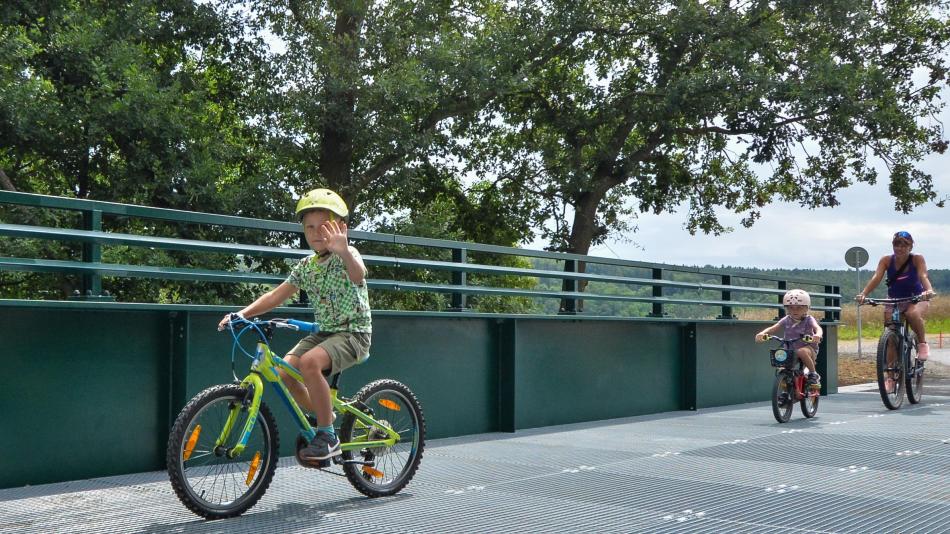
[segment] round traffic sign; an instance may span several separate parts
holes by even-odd
[[[868,251],[861,247],[852,247],[845,252],[845,260],[848,265],[854,268],[859,268],[863,266],[868,262],[869,256]]]

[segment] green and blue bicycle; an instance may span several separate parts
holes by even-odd
[[[232,367],[237,349],[253,359],[249,374],[242,380],[207,388],[191,399],[178,415],[169,435],[166,458],[167,468],[173,489],[183,504],[195,513],[208,519],[220,519],[239,515],[249,509],[263,496],[274,476],[279,454],[278,430],[272,411],[262,400],[265,385],[270,384],[291,413],[299,429],[296,445],[297,461],[305,467],[327,468],[331,466],[331,459],[315,464],[301,460],[298,453],[315,436],[314,419],[303,412],[281,380],[278,369],[302,383],[300,372],[271,351],[269,343],[275,330],[283,328],[299,331],[316,332],[317,324],[289,319],[247,320],[232,314],[228,329],[233,338]],[[332,458],[355,489],[370,497],[394,495],[408,484],[419,467],[425,444],[425,420],[417,397],[406,385],[391,379],[376,380],[363,387],[350,399],[338,394],[339,373],[330,377],[331,400],[337,420],[342,454]],[[248,331],[257,334],[256,354],[249,353],[240,345],[240,337]]]

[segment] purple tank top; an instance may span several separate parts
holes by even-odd
[[[818,324],[816,319],[810,315],[806,315],[804,319],[796,324],[794,324],[791,316],[785,316],[782,320],[782,326],[784,326],[784,338],[799,338],[805,335],[814,335],[818,329]],[[817,343],[808,343],[800,340],[793,343],[793,349],[797,349],[804,346],[809,346],[813,348],[817,354],[819,348]]]
[[[892,255],[887,269],[888,291],[888,297],[893,298],[898,298],[909,297],[923,293],[923,287],[921,283],[911,254],[908,258],[908,265],[901,274],[895,276],[898,267],[896,264],[894,255]]]

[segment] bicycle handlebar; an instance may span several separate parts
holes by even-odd
[[[882,304],[893,304],[905,302],[912,302],[916,303],[926,299],[923,298],[928,293],[924,293],[910,297],[890,298],[865,298],[863,304],[868,304],[872,306],[876,306]]]
[[[252,319],[247,319],[237,314],[231,314],[229,324],[232,330],[236,327],[243,325],[261,327],[259,326],[269,325],[278,328],[283,328],[312,333],[319,332],[319,325],[316,323],[290,319],[277,318],[268,320]]]
[[[319,332],[319,326],[317,323],[301,321],[292,319],[286,319],[286,324],[297,327],[297,330],[313,333]]]
[[[768,335],[766,340],[775,340],[781,342],[792,342],[800,340],[806,343],[811,343],[814,341],[814,337],[810,335],[805,335],[798,338],[789,338],[787,339],[772,335]]]

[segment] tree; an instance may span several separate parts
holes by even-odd
[[[720,206],[744,214],[743,225],[752,225],[766,205],[777,198],[810,207],[837,205],[836,191],[857,182],[876,183],[873,159],[885,161],[896,209],[906,212],[926,201],[944,205],[933,189],[932,177],[916,167],[922,156],[947,149],[942,127],[932,118],[940,108],[939,91],[948,78],[944,51],[950,38],[946,2],[933,0],[869,2],[846,0],[605,2],[594,0],[583,2],[593,21],[573,42],[573,46],[544,65],[537,82],[496,102],[468,135],[474,144],[471,171],[494,175],[538,200],[540,220],[554,221],[541,232],[553,249],[584,254],[612,232],[624,230],[638,211],[658,213],[688,204],[688,231],[725,232],[713,209]]]
[[[289,197],[280,202],[261,202],[262,191],[279,198],[281,189],[270,180],[256,131],[246,123],[244,83],[245,76],[263,72],[261,40],[244,37],[240,18],[215,11],[210,5],[189,0],[126,2],[49,0],[4,2],[0,8],[0,184],[4,189],[174,208],[255,216],[287,216]],[[208,268],[234,267],[236,259],[205,258],[165,251],[148,251],[119,248],[104,250],[105,258],[120,263],[147,256],[153,265],[200,266]],[[221,237],[221,229],[186,227],[171,223],[145,224],[118,218],[102,221],[106,230],[147,232],[184,238]],[[6,255],[53,258],[76,257],[76,246],[54,242],[6,241],[0,246]],[[51,226],[77,226],[70,213],[23,210],[29,222]],[[150,300],[160,283],[136,280],[135,287],[122,280],[109,283],[124,289],[129,300]],[[24,276],[21,293],[37,295],[43,286]],[[61,279],[63,293],[70,294],[75,281],[67,277]],[[192,287],[191,295],[199,301],[209,293]],[[163,287],[169,295],[177,292],[176,284],[165,282]],[[211,294],[229,293],[227,289],[214,289]]]
[[[488,103],[523,86],[537,69],[570,45],[575,23],[583,17],[572,2],[527,1],[514,4],[498,0],[395,2],[344,0],[311,3],[292,0],[234,0],[231,7],[253,13],[258,31],[272,35],[274,50],[271,62],[278,70],[263,86],[259,119],[270,136],[272,151],[282,163],[282,180],[297,192],[324,185],[340,192],[356,214],[356,221],[388,215],[416,204],[406,186],[433,176],[432,167],[448,171],[464,148],[452,134],[452,127],[471,121]]]

